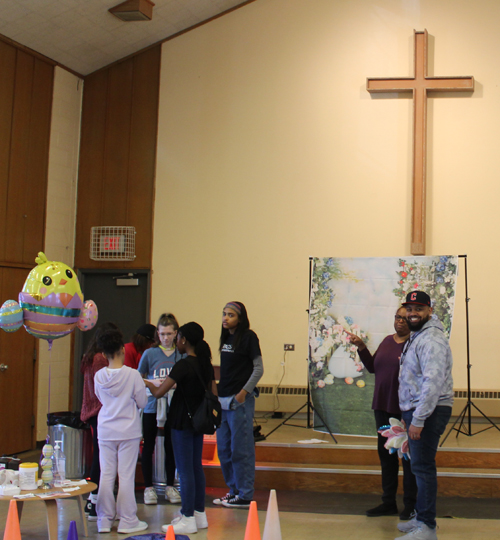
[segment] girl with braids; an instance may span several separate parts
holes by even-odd
[[[190,322],[180,327],[177,337],[177,347],[179,351],[188,355],[176,363],[163,383],[158,387],[149,381],[145,381],[147,386],[155,397],[162,396],[177,384],[167,421],[172,429],[172,439],[177,467],[179,473],[182,498],[182,506],[180,515],[172,521],[175,534],[191,534],[208,527],[205,509],[205,477],[202,464],[203,434],[194,432],[190,416],[197,410],[205,395],[205,389],[211,386],[212,392],[217,393],[212,364],[210,347],[204,340],[204,330],[198,323]],[[162,530],[166,532],[169,525],[163,525]]]
[[[218,390],[219,398],[222,408],[222,422],[217,431],[217,441],[218,453],[225,482],[229,488],[229,492],[224,496],[213,501],[214,504],[232,508],[248,508],[253,497],[255,472],[255,451],[253,431],[253,421],[255,406],[255,398],[258,394],[256,386],[263,374],[263,364],[258,337],[251,329],[245,305],[240,302],[228,302],[223,311],[220,341],[221,369]]]
[[[144,503],[149,505],[157,504],[157,494],[153,484],[153,455],[155,447],[158,427],[164,427],[165,468],[166,474],[166,484],[165,497],[170,503],[177,504],[181,502],[180,494],[174,486],[176,464],[172,447],[170,427],[164,426],[168,408],[167,397],[159,401],[150,395],[143,414],[143,435],[144,441],[141,459],[142,470],[145,484]],[[144,352],[138,367],[138,371],[144,378],[165,380],[173,367],[183,356],[176,347],[175,341],[179,327],[177,320],[172,313],[163,313],[159,318],[157,325],[156,340],[155,344]]]
[[[108,366],[108,360],[102,353],[97,344],[97,338],[101,332],[111,329],[118,329],[114,323],[108,322],[97,328],[89,343],[88,347],[82,359],[80,370],[83,375],[83,395],[82,406],[80,416],[81,420],[88,423],[91,427],[93,442],[93,448],[92,461],[90,473],[90,480],[98,486],[100,475],[98,433],[98,427],[97,423],[98,415],[102,405],[96,396],[94,388],[94,376],[101,369]],[[85,512],[88,516],[88,521],[97,521],[96,507],[98,488],[90,494],[85,507]]]
[[[100,461],[101,470],[97,503],[97,525],[99,533],[110,532],[116,516],[119,516],[118,533],[129,534],[148,529],[148,524],[137,519],[137,507],[134,490],[135,486],[135,474],[140,442],[142,437],[140,415],[140,410],[147,404],[147,395],[143,380],[137,371],[124,365],[124,349],[123,336],[119,330],[112,329],[99,333],[96,344],[109,362],[109,367],[104,367],[97,372],[94,380],[96,396],[102,404],[98,417]],[[118,494],[115,502],[114,490],[117,473],[119,480]]]

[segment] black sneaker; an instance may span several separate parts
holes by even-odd
[[[90,497],[86,502],[84,509],[84,513],[88,516],[90,513],[92,507],[92,503]]]
[[[394,502],[393,504],[389,503],[384,503],[374,508],[370,509],[366,511],[366,516],[371,517],[377,517],[384,516],[397,515],[398,513],[397,505]]]
[[[229,508],[249,508],[251,502],[252,501],[243,499],[236,495],[227,500],[222,502],[222,505]]]
[[[403,511],[400,514],[400,520],[405,521],[412,520],[415,516],[416,518],[416,513],[413,507],[405,507]]]
[[[218,505],[223,505],[224,502],[229,500],[235,496],[228,493],[225,496],[218,498],[217,498],[213,500],[213,504]]]
[[[88,515],[88,521],[91,522],[96,522],[97,520],[96,505],[93,503],[91,503],[91,507],[90,511]]]

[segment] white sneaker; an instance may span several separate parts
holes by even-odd
[[[143,521],[139,521],[138,525],[134,527],[125,529],[126,528],[118,528],[118,533],[123,534],[129,534],[142,531],[147,529],[149,524]]]
[[[165,495],[165,499],[169,501],[170,503],[175,504],[181,503],[181,496],[179,492],[175,487],[171,486],[167,486],[166,488]]]
[[[422,522],[417,521],[417,526],[405,535],[397,538],[394,540],[437,540],[437,536],[436,529],[432,529]]]
[[[162,531],[166,533],[168,531],[168,527],[172,526],[175,534],[193,534],[199,532],[196,524],[196,520],[194,516],[188,517],[183,515],[180,520],[173,520],[176,522],[174,523],[162,526]]]
[[[208,522],[206,514],[206,512],[202,512],[194,511],[194,515],[196,523],[197,528],[199,529],[203,529],[208,528]]]
[[[402,522],[398,523],[397,527],[399,531],[407,533],[418,527],[418,522],[416,518],[417,517],[415,517],[410,520],[405,522]]]
[[[154,487],[146,487],[144,493],[144,504],[149,505],[156,505],[157,503],[157,499],[158,499],[156,491]]]

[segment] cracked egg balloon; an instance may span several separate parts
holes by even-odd
[[[62,262],[48,261],[44,253],[40,252],[35,260],[38,264],[29,274],[19,295],[19,303],[23,311],[23,323],[28,333],[38,338],[51,341],[66,336],[74,330],[78,323],[83,304],[83,296],[78,279],[74,270]]]

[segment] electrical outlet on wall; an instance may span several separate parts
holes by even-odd
[[[293,344],[284,344],[284,351],[294,351],[295,349],[295,345]]]

